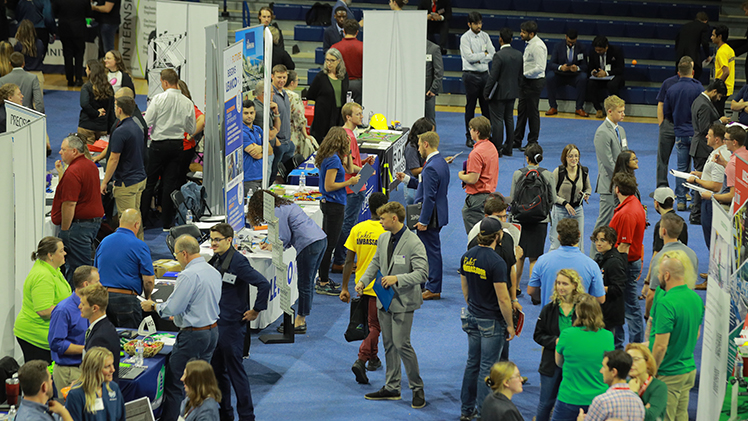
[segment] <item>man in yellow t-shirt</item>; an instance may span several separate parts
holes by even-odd
[[[726,43],[729,35],[729,30],[727,26],[720,24],[715,27],[712,31],[711,40],[716,46],[716,53],[714,62],[715,70],[715,78],[724,80],[727,90],[727,96],[723,97],[719,103],[714,103],[721,117],[724,115],[724,107],[726,99],[733,94],[735,82],[735,54],[733,49]]]
[[[385,195],[379,192],[373,192],[370,197],[368,203],[371,214],[371,219],[357,224],[352,228],[345,244],[347,254],[343,270],[343,277],[340,296],[341,301],[348,303],[350,299],[348,288],[350,278],[353,271],[354,261],[357,257],[356,277],[354,285],[358,283],[376,253],[378,237],[385,232],[380,222],[376,210],[381,206],[387,203],[388,199]],[[364,289],[362,298],[367,306],[369,335],[362,341],[359,350],[358,357],[352,367],[357,382],[363,384],[369,384],[366,369],[372,371],[381,367],[381,361],[377,356],[380,328],[377,314],[376,297],[372,282]],[[368,360],[368,367],[365,366]]]

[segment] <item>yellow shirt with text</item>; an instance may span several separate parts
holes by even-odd
[[[345,243],[346,248],[356,253],[357,257],[357,264],[355,280],[358,282],[370,264],[376,252],[377,246],[377,241],[380,235],[385,232],[379,221],[367,220],[359,223],[352,228],[348,238]],[[373,290],[373,286],[374,280],[368,284],[364,290],[364,295],[376,296]]]

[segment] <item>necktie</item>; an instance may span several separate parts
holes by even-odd
[[[341,37],[344,37],[344,32],[342,29],[340,32]]]
[[[600,57],[601,69],[604,70],[605,70],[606,66],[606,59],[605,55],[601,55]]]
[[[573,47],[568,47],[568,62],[569,64],[573,64]]]
[[[88,342],[87,341],[91,333],[91,329],[89,328],[86,330],[84,342]]]
[[[432,3],[432,13],[436,13],[436,0],[433,0]]]
[[[388,247],[388,263],[392,263],[392,257],[394,252],[395,236],[396,235],[392,234],[391,235]]]
[[[619,139],[619,144],[621,144],[621,139],[620,135],[619,128],[617,125],[615,128],[615,131],[617,135],[618,141]]]

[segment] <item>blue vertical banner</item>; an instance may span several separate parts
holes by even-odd
[[[244,178],[242,148],[243,144],[242,133],[242,66],[243,60],[242,43],[235,43],[224,50],[224,124],[225,154],[225,180],[224,187],[227,221],[237,232],[244,228],[243,183]]]
[[[247,92],[253,89],[259,80],[263,80],[264,63],[263,60],[264,56],[263,41],[263,24],[251,27],[242,29],[235,32],[235,42],[241,42],[243,45],[243,61],[242,65],[243,71],[243,92]]]

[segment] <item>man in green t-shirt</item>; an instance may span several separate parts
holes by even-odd
[[[694,386],[696,371],[694,352],[704,314],[704,304],[701,298],[686,285],[684,278],[684,267],[682,262],[690,259],[682,250],[665,252],[660,260],[658,278],[663,291],[656,295],[651,317],[653,340],[649,341],[658,369],[658,378],[668,385],[668,395],[666,420],[688,419],[687,411],[690,389]]]

